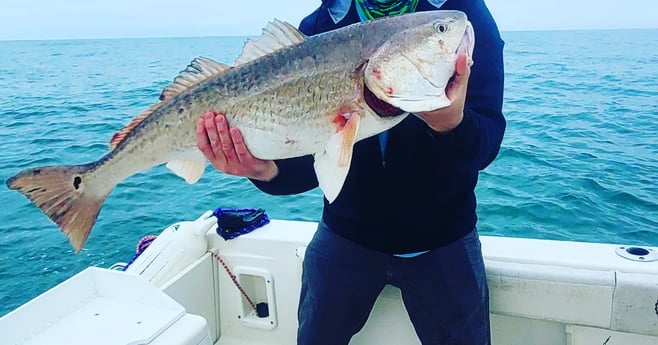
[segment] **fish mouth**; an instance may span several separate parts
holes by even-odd
[[[397,116],[401,115],[406,112],[401,109],[396,107],[380,99],[364,84],[364,99],[367,105],[379,116],[383,118]]]
[[[467,22],[467,25],[461,40],[454,53],[458,56],[462,54],[466,54],[470,65],[473,63],[472,58],[474,47],[474,39],[475,37],[473,28],[471,24]]]

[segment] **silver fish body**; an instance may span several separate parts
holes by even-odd
[[[393,127],[410,112],[433,110],[450,104],[443,91],[453,73],[456,56],[462,50],[472,54],[472,30],[464,14],[456,11],[434,11],[397,16],[353,25],[317,36],[305,37],[288,24],[275,21],[266,27],[262,38],[247,43],[241,56],[233,67],[202,58],[196,59],[163,91],[160,102],[141,114],[113,138],[111,151],[95,162],[78,165],[26,169],[8,180],[6,185],[23,193],[57,224],[67,236],[77,252],[84,245],[104,201],[114,187],[129,176],[163,163],[191,184],[200,178],[207,163],[196,145],[195,128],[199,116],[210,110],[226,114],[229,125],[240,129],[251,153],[262,160],[281,159],[313,154],[320,187],[331,202],[338,195],[348,171],[354,143]],[[364,99],[365,87],[381,100],[402,110],[396,116],[380,116]]]

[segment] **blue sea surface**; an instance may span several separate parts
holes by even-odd
[[[498,159],[483,172],[477,189],[480,232],[489,235],[658,246],[658,54],[658,30],[505,32],[506,84],[504,111],[509,124]],[[94,161],[107,152],[110,137],[134,116],[156,102],[161,90],[195,57],[204,56],[230,64],[239,53],[245,37],[218,37],[210,38],[185,38],[49,41],[0,41],[0,178],[3,182],[22,169],[44,165],[76,164]],[[137,240],[148,234],[156,234],[174,222],[194,219],[207,210],[222,206],[228,208],[263,207],[272,218],[318,221],[323,203],[319,190],[288,197],[269,196],[259,191],[244,179],[220,174],[209,167],[199,184],[189,185],[160,166],[131,177],[117,187],[108,198],[85,247],[77,256],[58,228],[24,197],[0,184],[0,316],[90,265],[103,267],[132,258]]]

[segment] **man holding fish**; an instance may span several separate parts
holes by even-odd
[[[452,34],[462,41],[454,52],[454,75],[444,90],[450,102],[445,106],[427,108],[421,105],[429,93],[416,82],[417,95],[406,94],[386,99],[385,93],[394,93],[405,85],[388,84],[383,89],[365,81],[364,98],[369,107],[383,117],[399,108],[414,113],[392,128],[354,144],[352,161],[340,193],[332,201],[326,198],[322,218],[318,230],[306,251],[299,309],[298,344],[346,344],[364,325],[378,295],[387,283],[398,287],[417,334],[423,344],[460,345],[490,345],[488,292],[483,260],[476,225],[476,200],[474,191],[480,171],[487,167],[497,155],[506,125],[502,112],[503,84],[503,44],[494,20],[482,0],[323,0],[321,6],[301,22],[300,31],[309,36],[381,17],[431,10],[458,10],[464,12],[472,25],[458,32],[459,21],[436,21],[434,28],[445,35],[441,42],[448,42]],[[215,168],[229,174],[248,177],[260,189],[268,194],[281,195],[301,193],[322,185],[314,171],[313,156],[274,160],[261,160],[252,155],[238,127],[229,126],[223,114],[208,112],[198,120],[196,131],[198,147]],[[412,63],[427,80],[433,71],[424,70],[417,61]],[[379,69],[366,67],[366,72],[378,77]],[[473,30],[478,40],[473,52]],[[404,68],[406,62],[401,62],[396,68]]]
[[[297,194],[319,187],[325,195],[323,214],[316,234],[306,250],[299,308],[298,344],[346,344],[362,328],[379,293],[387,283],[399,287],[409,315],[422,344],[490,344],[487,282],[477,229],[475,188],[479,175],[497,156],[506,126],[502,111],[503,83],[503,43],[495,23],[483,0],[323,0],[321,6],[302,21],[300,28],[275,20],[264,29],[261,39],[248,42],[233,66],[197,57],[162,92],[158,102],[142,112],[111,138],[109,152],[95,161],[82,164],[36,167],[23,170],[6,180],[7,187],[21,192],[61,229],[77,253],[83,247],[103,205],[115,187],[129,176],[165,162],[170,170],[190,183],[200,180],[208,161],[219,171],[248,178],[264,192],[277,195]]]

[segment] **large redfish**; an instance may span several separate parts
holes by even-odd
[[[472,27],[463,13],[455,11],[431,11],[397,16],[356,24],[316,36],[306,37],[289,24],[275,21],[268,25],[259,39],[248,41],[233,67],[204,58],[195,59],[161,94],[160,101],[139,115],[111,139],[111,151],[97,161],[79,165],[41,167],[24,170],[7,180],[7,186],[24,194],[61,228],[77,252],[82,248],[106,198],[117,184],[133,174],[163,163],[189,183],[195,183],[202,175],[207,162],[196,146],[195,127],[198,118],[209,110],[225,113],[230,126],[240,128],[249,149],[255,157],[268,160],[313,154],[320,188],[331,203],[339,194],[349,169],[354,143],[395,126],[409,113],[437,109],[451,104],[443,92],[454,72],[457,54],[472,54],[474,40]]]

